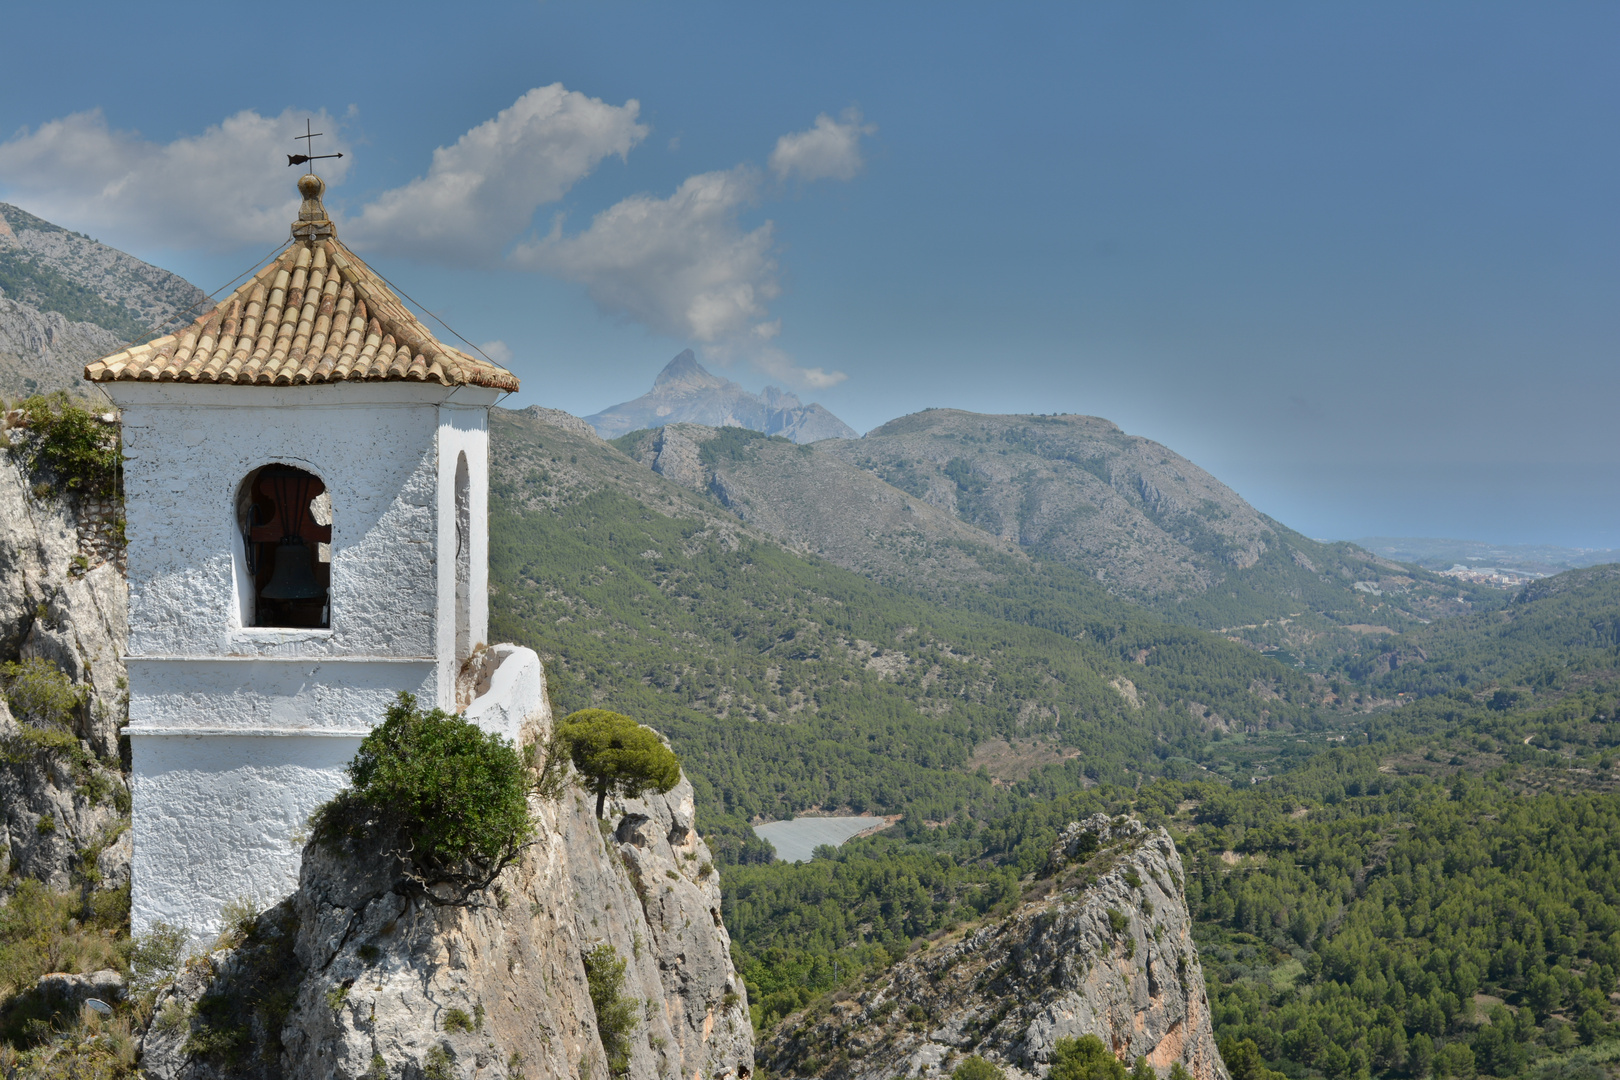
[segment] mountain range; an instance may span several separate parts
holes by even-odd
[[[720,427],[739,427],[784,437],[798,443],[854,438],[857,433],[819,404],[803,405],[795,395],[770,385],[758,396],[735,383],[706,371],[689,348],[678,355],[658,374],[650,391],[638,398],[608,408],[585,418],[603,438],[613,438],[638,429],[671,423],[688,422]]]
[[[77,233],[52,224],[9,204],[0,203],[0,394],[24,395],[64,389],[82,393],[81,369],[89,361],[115,351],[199,310],[207,295],[179,276]]]
[[[38,482],[15,452],[1,478],[0,553],[14,571],[43,551],[51,574],[12,573],[0,745],[6,879],[0,889],[0,1063],[22,1075],[132,1075],[135,1049],[88,1018],[46,1013],[46,987],[91,987],[136,1029],[152,1075],[273,1076],[274,1045],[363,1074],[449,1075],[462,1066],[512,1075],[606,1075],[605,983],[581,968],[580,943],[616,939],[627,995],[616,1031],[635,1026],[629,1080],[673,1075],[672,1042],[720,1032],[730,1064],[746,1059],[750,1018],[772,1076],[848,1078],[1041,1076],[1073,1034],[1102,1034],[1094,1061],[1069,1060],[1060,1075],[1097,1077],[1191,1068],[1195,1080],[1522,1077],[1526,1080],[1606,1080],[1620,1056],[1615,836],[1620,835],[1620,567],[1574,569],[1507,594],[1390,559],[1415,548],[1317,543],[1264,515],[1189,460],[1100,418],[923,411],[860,437],[780,391],[749,395],[682,354],[645,397],[587,419],[540,407],[490,414],[491,635],[539,650],[558,714],[596,705],[627,713],[668,738],[691,785],[609,827],[575,804],[567,875],[534,862],[464,923],[387,921],[327,943],[344,957],[291,993],[297,964],[371,871],[329,853],[311,862],[295,906],[271,911],[133,1011],[117,995],[123,965],[153,944],[128,941],[128,803],[116,753],[118,709],[94,692],[119,670],[85,650],[118,634],[89,583],[123,596],[115,568],[72,558],[82,500]],[[77,382],[72,350],[120,342],[179,315],[201,295],[177,277],[2,206],[0,327],[16,325],[2,388],[25,393]],[[850,811],[885,815],[890,828],[787,865],[751,829],[766,819]],[[363,1010],[382,972],[448,976],[470,1009]],[[22,654],[53,660],[77,709],[75,736],[33,728]],[[485,1053],[520,1029],[539,1038],[507,1057]]]
[[[1006,566],[1027,564],[1048,578],[1061,571],[1079,573],[1116,596],[1176,622],[1220,633],[1294,663],[1319,664],[1360,648],[1366,639],[1502,603],[1500,594],[1374,555],[1352,544],[1313,541],[1261,513],[1208,473],[1158,443],[1126,434],[1106,419],[1080,416],[1001,416],[937,408],[894,420],[857,439],[800,446],[755,432],[680,423],[628,434],[613,442],[629,456],[688,488],[709,493],[747,522],[788,545],[864,574],[909,585],[959,585],[998,579]]]

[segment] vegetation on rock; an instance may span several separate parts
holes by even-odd
[[[68,488],[96,496],[112,495],[116,490],[122,461],[118,429],[104,424],[98,416],[70,398],[64,390],[50,395],[29,397],[18,406],[22,413],[25,432],[13,437],[12,448],[30,470],[45,468]]]
[[[555,728],[556,745],[566,752],[588,787],[596,796],[596,817],[602,819],[606,796],[611,793],[626,798],[637,798],[649,791],[668,793],[680,779],[680,761],[656,733],[624,715],[601,709],[583,709],[566,716]]]
[[[589,994],[595,1015],[598,1032],[610,1074],[618,1076],[627,1072],[629,1067],[630,1037],[636,1026],[639,1001],[623,996],[626,962],[609,943],[602,942],[583,954],[582,959],[586,974]]]
[[[412,695],[402,692],[381,723],[364,740],[347,770],[352,786],[316,811],[312,818],[313,837],[328,844],[373,837],[398,844],[397,853],[413,866],[410,875],[437,900],[433,887],[445,884],[456,903],[489,884],[518,854],[534,833],[527,802],[528,772],[523,757],[509,741],[438,709],[421,711]]]

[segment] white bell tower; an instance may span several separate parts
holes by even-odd
[[[304,202],[288,248],[227,299],[184,330],[89,364],[85,373],[122,409],[130,602],[129,677],[134,846],[132,920],[137,933],[159,920],[208,934],[229,900],[272,904],[297,886],[299,836],[310,812],[344,785],[343,766],[401,689],[450,712],[473,703],[457,695],[457,673],[487,637],[487,409],[519,383],[507,370],[439,343],[376,275],[339,242],[321,202],[322,180],[310,174],[298,180]],[[480,722],[512,737],[530,703],[511,709],[474,704]],[[501,665],[527,666],[534,654],[502,646]],[[538,661],[523,692],[538,698]]]

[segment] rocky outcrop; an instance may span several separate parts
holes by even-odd
[[[207,297],[181,277],[82,235],[62,228],[8,204],[0,202],[0,277],[7,283],[0,290],[0,394],[23,395],[66,389],[82,394],[87,391],[82,379],[83,366],[166,324],[189,317]]]
[[[652,389],[642,397],[607,408],[585,420],[606,440],[638,430],[678,423],[692,423],[718,427],[738,427],[782,436],[800,444],[826,439],[854,439],[857,433],[819,404],[803,405],[794,394],[769,386],[759,395],[752,394],[735,383],[707,371],[697,361],[691,350],[685,350],[671,361],[656,378]]]
[[[58,889],[69,888],[77,871],[107,887],[119,887],[128,881],[129,853],[125,781],[117,770],[118,732],[124,714],[122,646],[127,636],[127,602],[124,580],[104,541],[104,529],[91,517],[106,514],[105,506],[62,493],[46,478],[27,475],[10,453],[0,451],[0,661],[16,661],[33,657],[47,659],[85,693],[71,731],[45,733],[24,724],[0,699],[0,873],[36,878]]]
[[[1182,867],[1173,843],[1164,829],[1148,830],[1137,821],[1097,816],[1069,827],[1054,849],[1048,871],[1007,918],[949,935],[896,965],[862,996],[832,1003],[823,1015],[787,1020],[760,1053],[772,1075],[850,1080],[888,1080],[895,1076],[942,1077],[963,1056],[974,1053],[1001,1064],[1013,1077],[1044,1074],[1057,1040],[1095,1034],[1127,1064],[1143,1056],[1163,1076],[1177,1063],[1199,1080],[1228,1080],[1213,1037],[1203,978],[1192,939],[1192,921],[1184,902]]]
[[[623,995],[635,999],[636,1024],[629,1040],[629,1079],[745,1080],[754,1063],[745,987],[732,966],[711,854],[695,830],[692,788],[684,779],[667,795],[618,802],[609,816],[618,827],[596,821],[592,801],[569,789],[559,801],[531,800],[539,838],[472,906],[436,906],[404,886],[394,860],[376,853],[306,848],[299,889],[290,900],[260,918],[245,940],[199,960],[156,1003],[157,1020],[146,1036],[141,1067],[154,1078],[444,1076],[608,1078],[608,1070],[587,980],[584,954],[605,942],[626,962]],[[524,738],[545,740],[550,721],[548,707],[530,719]]]
[[[0,452],[0,659],[44,657],[89,691],[78,733],[98,757],[115,758],[118,752],[118,731],[123,719],[125,670],[120,656],[128,635],[127,588],[117,560],[119,551],[106,534],[116,532],[117,507],[112,501],[80,498],[45,476],[27,475],[12,454]]]

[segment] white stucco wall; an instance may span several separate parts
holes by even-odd
[[[299,836],[310,811],[342,787],[344,764],[399,690],[413,691],[425,705],[454,708],[455,640],[455,470],[459,454],[467,454],[471,500],[469,618],[478,642],[487,636],[487,408],[498,396],[491,390],[396,383],[280,388],[118,382],[105,387],[123,412],[130,610],[129,652],[134,861],[132,924],[137,933],[161,919],[209,936],[225,903],[241,897],[271,904],[296,884]],[[246,571],[236,516],[237,487],[252,470],[273,462],[293,465],[321,477],[333,504],[329,630],[244,628],[241,614]]]
[[[543,669],[539,658],[531,649],[510,644],[498,644],[492,648],[499,664],[489,678],[488,688],[473,700],[463,714],[464,719],[479,726],[482,730],[498,734],[518,745],[523,722],[542,708],[545,698]]]
[[[194,945],[205,947],[219,929],[221,908],[228,902],[247,898],[260,908],[274,904],[296,887],[302,848],[297,841],[312,811],[344,786],[343,769],[359,745],[360,734],[345,736],[227,736],[145,735],[132,738],[136,766],[131,779],[133,809],[132,928],[138,934],[160,921],[191,930]]]
[[[456,639],[456,474],[460,455],[465,454],[468,467],[470,504],[470,575],[466,592],[470,646],[488,643],[488,506],[488,407],[470,407],[448,404],[439,409],[439,443],[437,516],[439,550],[444,553],[437,566],[439,610],[448,614],[437,623],[436,653],[440,660],[441,708],[454,710],[454,676],[462,656],[457,656]]]

